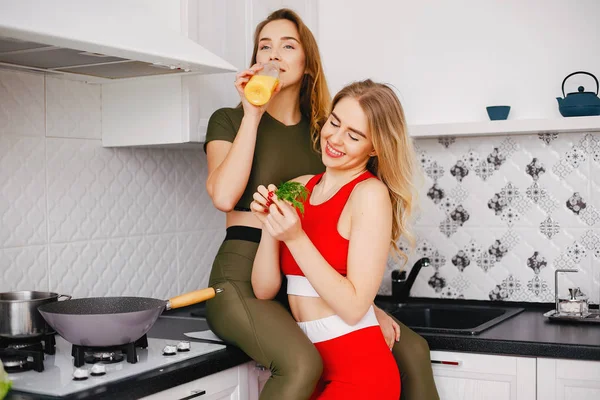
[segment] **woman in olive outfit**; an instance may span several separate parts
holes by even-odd
[[[218,296],[207,302],[207,319],[211,329],[224,340],[240,348],[253,359],[270,369],[272,373],[260,396],[261,400],[302,400],[310,397],[322,372],[322,362],[316,349],[296,323],[289,310],[285,286],[276,300],[257,300],[251,285],[251,270],[261,236],[260,223],[249,210],[253,193],[260,184],[286,181],[298,176],[324,172],[321,156],[313,149],[322,125],[327,119],[331,102],[316,41],[297,14],[286,8],[274,12],[256,27],[251,68],[237,74],[235,85],[241,97],[241,107],[219,109],[210,117],[205,146],[208,162],[207,190],[215,206],[226,213],[227,233],[212,266],[210,281],[212,287],[225,289]],[[419,400],[439,399],[433,379],[428,345],[424,339],[376,307],[377,319],[402,374],[402,399]],[[250,77],[262,68],[260,64],[276,59],[280,66],[280,83],[267,105],[255,107],[246,101],[243,90]]]

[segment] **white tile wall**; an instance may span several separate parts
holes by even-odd
[[[101,87],[97,85],[90,85],[83,82],[75,82],[52,77],[46,77],[46,137],[65,137],[95,139],[101,139]]]
[[[128,149],[109,149],[101,147],[101,87],[25,73],[0,71],[0,291],[25,290],[50,290],[77,296],[136,295],[166,298],[190,290],[207,286],[211,262],[224,235],[224,217],[212,205],[205,191],[206,159],[202,150]]]
[[[16,73],[8,71],[0,71],[0,131],[4,134],[15,134],[29,136],[45,136],[45,106],[44,95],[45,91],[44,82],[44,77],[39,75],[20,73]]]
[[[224,236],[224,215],[213,208],[205,189],[206,159],[202,150],[128,149],[108,149],[101,147],[100,87],[31,74],[0,71],[0,290],[52,290],[76,296],[140,295],[164,298],[207,285],[211,262]],[[420,203],[422,208],[416,227],[419,248],[410,255],[409,266],[422,256],[430,256],[435,268],[422,270],[413,289],[412,296],[552,302],[555,267],[577,268],[579,273],[562,276],[563,293],[568,286],[577,285],[597,303],[600,293],[600,134],[572,134],[452,138],[417,140],[417,146],[426,175]],[[380,294],[390,293],[390,280],[387,272]],[[586,204],[580,211],[576,206],[578,201]],[[468,172],[460,181],[456,175]],[[498,216],[490,207],[498,206]],[[389,270],[398,267],[390,261]]]

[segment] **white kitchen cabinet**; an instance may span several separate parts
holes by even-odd
[[[246,364],[248,371],[248,400],[258,400],[263,388],[267,381],[271,376],[271,371],[267,368],[253,361]]]
[[[200,400],[245,400],[248,398],[247,385],[247,368],[242,365],[201,378],[157,393],[143,398],[142,400],[158,400],[171,399],[173,400],[198,398]]]
[[[102,143],[106,147],[142,146],[178,147],[182,145],[188,147],[199,146],[204,142],[209,116],[220,107],[234,107],[239,101],[239,96],[233,85],[235,72],[219,74],[164,77],[117,83],[102,84]],[[161,20],[172,29],[179,26],[181,33],[229,62],[240,70],[247,68],[252,54],[253,35],[256,24],[274,10],[283,7],[289,7],[297,11],[314,33],[317,28],[317,0],[218,0],[176,0],[158,3],[150,3],[151,12],[164,12],[166,16]],[[181,19],[179,24],[173,19],[178,13]]]
[[[587,361],[558,359],[538,358],[537,365],[538,400],[596,400],[600,399],[600,362],[594,361]]]
[[[168,146],[186,144],[198,144],[203,142],[208,118],[213,111],[223,106],[235,104],[235,91],[233,87],[234,71],[232,73],[167,77],[106,84],[102,85],[102,143],[106,147],[143,146]],[[240,41],[240,37],[244,38],[245,8],[242,1],[220,2],[216,0],[199,1],[195,0],[175,0],[161,3],[161,9],[149,2],[149,7],[153,11],[160,10],[171,17],[163,21],[171,28],[179,27],[181,34],[188,37],[214,53],[227,60],[238,68],[242,67],[241,60],[245,57],[244,40]],[[173,14],[180,14],[180,24],[173,23]],[[235,61],[230,58],[233,53],[239,55]]]
[[[433,371],[437,389],[442,400],[536,400],[536,359],[532,358],[439,351],[431,351],[431,358],[433,362]],[[448,362],[448,364],[439,364],[435,361]]]

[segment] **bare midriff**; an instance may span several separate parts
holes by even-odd
[[[301,322],[311,321],[335,315],[335,313],[327,303],[320,297],[310,297],[293,295],[289,295],[288,297],[291,310],[296,321]]]
[[[263,228],[260,222],[251,212],[243,211],[232,211],[226,214],[226,227],[237,226],[246,226],[255,228],[259,229]]]
[[[321,297],[312,297],[289,295],[288,297],[291,310],[296,321],[301,322],[310,321],[327,317],[336,314]],[[263,228],[260,222],[251,212],[241,211],[232,211],[226,214],[226,226],[244,226],[253,227],[259,229]]]

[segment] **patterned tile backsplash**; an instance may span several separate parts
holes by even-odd
[[[554,302],[554,271],[558,268],[578,269],[576,274],[559,274],[560,295],[567,295],[568,287],[577,286],[597,304],[600,294],[600,191],[600,133],[575,133],[535,135],[510,135],[504,136],[419,139],[415,142],[424,174],[424,184],[421,193],[420,210],[416,219],[417,247],[410,254],[408,268],[418,259],[425,256],[430,257],[432,266],[421,270],[411,294],[415,296],[514,301]],[[380,293],[390,293],[389,277],[387,276]],[[390,262],[389,269],[398,268]]]
[[[101,87],[32,74],[0,71],[0,292],[16,290],[50,290],[75,296],[136,295],[165,298],[206,286],[211,263],[224,235],[224,215],[214,208],[205,190],[206,160],[202,150],[139,149],[135,148],[109,149],[101,146]]]
[[[202,150],[112,149],[101,147],[101,87],[38,75],[0,71],[0,291],[21,290],[50,290],[77,296],[140,295],[164,298],[207,285],[211,262],[224,235],[224,215],[214,208],[205,190],[206,160]],[[424,255],[430,257],[432,266],[421,271],[413,289],[412,296],[493,300],[553,302],[555,268],[575,268],[580,272],[561,276],[562,295],[571,286],[579,286],[596,304],[599,300],[600,288],[600,182],[600,134],[583,133],[428,139],[415,141],[425,177],[420,200],[421,209],[416,221],[417,247],[410,255],[409,266]],[[390,293],[390,271],[398,266],[390,261],[380,294]]]

